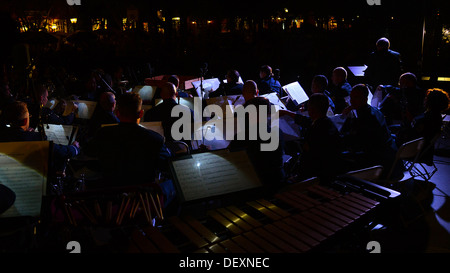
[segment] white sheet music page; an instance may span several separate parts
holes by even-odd
[[[3,213],[0,217],[5,218],[9,217],[28,216],[38,217],[40,214],[42,202],[42,197],[45,193],[48,169],[49,149],[49,141],[32,141],[30,142],[16,142],[0,143],[0,183],[11,189],[16,194],[16,199],[12,207]]]
[[[185,201],[195,200],[256,188],[262,185],[254,170],[245,151],[235,152],[230,152],[227,150],[221,150],[221,151],[193,154],[191,159],[177,160],[172,163]]]
[[[299,83],[297,81],[284,86],[283,85],[283,89],[296,104],[298,105],[309,100],[309,97]]]
[[[52,141],[56,144],[65,145],[69,145],[70,136],[71,136],[73,128],[73,126],[69,125],[44,124],[44,128],[47,138],[48,141]]]

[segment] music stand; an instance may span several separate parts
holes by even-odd
[[[215,151],[195,154],[172,160],[170,166],[178,196],[181,203],[192,202],[216,198],[223,196],[245,191],[261,188],[262,184],[257,175],[245,151],[233,152],[226,150]]]

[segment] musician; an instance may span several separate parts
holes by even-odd
[[[401,129],[397,135],[396,142],[398,146],[406,142],[422,137],[425,139],[425,147],[429,146],[434,137],[441,133],[442,123],[443,123],[442,114],[449,109],[450,98],[448,93],[441,89],[436,88],[427,90],[424,103],[426,111],[418,115],[409,123],[403,123]],[[426,152],[420,160],[425,163],[431,166],[433,162],[434,147],[432,144]]]
[[[239,82],[240,75],[238,71],[236,70],[228,70],[226,76],[227,83],[221,83],[220,88],[217,90],[209,94],[209,97],[230,96],[233,95],[241,95],[242,93],[243,85],[244,84]]]
[[[117,116],[121,122],[115,126],[106,126],[99,129],[95,135],[82,149],[88,156],[97,157],[99,161],[100,170],[103,175],[103,180],[99,182],[102,186],[118,186],[154,183],[156,176],[159,171],[167,168],[167,161],[170,155],[165,146],[163,137],[159,134],[153,131],[140,126],[139,122],[143,115],[142,100],[138,94],[134,93],[126,93],[119,97],[117,101]]]
[[[351,84],[347,80],[348,75],[346,70],[342,67],[338,67],[333,70],[331,79],[331,83],[329,91],[331,99],[332,99],[335,105],[334,113],[339,114],[348,106],[346,102],[345,98],[350,96],[352,88]]]
[[[403,70],[401,56],[399,52],[394,51],[390,49],[390,41],[385,37],[379,39],[376,43],[376,50],[370,54],[367,64],[367,67],[364,73],[365,82],[375,89],[378,85],[396,85],[399,77],[402,73]]]
[[[388,123],[390,125],[396,122],[411,122],[413,118],[421,114],[425,111],[424,105],[425,95],[425,91],[421,88],[418,85],[416,76],[412,73],[408,72],[401,75],[399,79],[398,86],[384,86],[379,88],[386,88],[387,94],[381,103],[379,108],[385,116]]]
[[[262,95],[274,92],[280,97],[282,96],[282,90],[280,82],[276,79],[275,80],[274,75],[272,72],[272,68],[268,65],[264,65],[260,68],[259,72],[259,76],[260,78],[258,83],[259,93],[261,95]]]
[[[30,121],[28,109],[26,103],[18,101],[9,105],[5,110],[5,117],[9,126],[0,132],[0,142],[10,142],[33,141],[41,141],[46,140],[46,135],[42,139],[42,134],[34,131],[34,129],[29,127]],[[73,145],[65,145],[53,144],[53,153],[54,159],[52,163],[55,171],[57,173],[63,172],[65,168],[67,159],[72,158],[79,154],[80,151],[78,142],[74,141]]]
[[[304,140],[302,142],[302,150],[300,158],[300,163],[298,171],[298,179],[301,180],[312,177],[318,177],[323,181],[329,181],[335,176],[342,171],[341,156],[342,150],[342,140],[338,131],[335,125],[327,116],[329,105],[328,97],[322,93],[316,93],[311,95],[308,105],[308,116],[301,115],[287,110],[280,110],[280,116],[286,115],[294,118],[295,122],[303,128],[305,132]]]
[[[343,137],[345,147],[349,152],[350,157],[354,160],[355,168],[361,168],[379,165],[384,166],[384,172],[388,172],[392,166],[396,156],[397,148],[395,141],[391,134],[383,114],[377,108],[370,106],[367,102],[368,94],[369,90],[367,86],[363,84],[359,84],[354,86],[350,95],[350,106],[343,110],[343,114],[348,116],[341,129],[341,133]],[[395,174],[402,175],[403,169],[399,168]],[[400,166],[403,164],[396,164]]]
[[[163,100],[161,103],[150,109],[145,113],[144,118],[145,122],[157,121],[161,121],[163,128],[165,137],[167,142],[170,142],[174,140],[172,137],[171,132],[172,125],[180,118],[171,116],[172,109],[176,106],[185,107],[187,108],[187,106],[177,104],[177,90],[175,85],[167,81],[161,88],[161,97]],[[189,110],[191,113],[191,120],[193,123],[193,119],[194,115],[193,112],[190,108]]]
[[[261,151],[261,144],[268,141],[262,141],[258,136],[256,140],[250,140],[248,133],[250,129],[254,130],[256,125],[250,124],[248,117],[245,121],[245,127],[246,136],[245,140],[232,140],[228,147],[231,151],[242,150],[242,149],[246,150],[250,160],[252,162],[256,172],[267,189],[272,190],[276,189],[282,186],[285,180],[285,174],[283,168],[283,163],[284,145],[281,130],[279,133],[279,139],[278,148],[273,151]],[[258,112],[259,110],[259,106],[266,106],[268,113],[267,113],[270,118],[270,113],[271,105],[268,99],[259,96],[259,92],[256,82],[249,80],[244,83],[242,94],[245,100],[244,107],[251,105],[255,105]],[[270,127],[270,121],[268,121],[266,126]],[[256,129],[259,133],[259,128]]]
[[[86,137],[90,138],[90,137],[94,136],[96,131],[104,124],[115,124],[120,122],[116,115],[115,115],[114,111],[116,107],[116,102],[115,95],[111,92],[104,92],[100,95],[99,106],[100,107],[96,107],[91,119],[88,122],[88,126],[87,133]]]
[[[175,85],[177,92],[177,97],[192,97],[192,95],[183,91],[180,88],[179,90],[179,85],[180,81],[178,76],[176,75],[172,75],[166,80],[169,82]]]
[[[334,113],[335,108],[335,104],[334,103],[330,96],[330,94],[327,90],[328,84],[328,79],[323,75],[317,75],[313,77],[313,78],[311,86],[311,90],[312,94],[322,93],[323,94],[327,97],[329,102],[329,106]]]

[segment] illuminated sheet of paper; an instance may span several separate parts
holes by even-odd
[[[300,138],[301,137],[300,126],[295,123],[294,119],[291,118],[286,116],[283,116],[279,118],[279,128],[280,128],[283,135],[285,141],[296,140]]]
[[[70,145],[69,141],[73,130],[73,126],[69,125],[44,124],[44,128],[47,138],[48,141],[52,141],[57,144],[64,145]]]
[[[357,77],[361,77],[364,76],[365,73],[364,73],[367,68],[367,66],[365,65],[361,66],[348,66],[348,68],[352,73],[353,75]]]
[[[310,99],[299,83],[297,81],[284,86],[283,85],[283,89],[289,96],[296,105],[298,105]]]
[[[78,108],[78,110],[76,116],[77,118],[84,119],[90,119],[92,116],[94,112],[97,105],[97,102],[93,101],[78,100],[76,101],[71,101],[76,104],[77,104]]]
[[[49,149],[49,141],[31,141],[29,142],[16,142],[0,143],[0,183],[11,189],[16,195],[16,199],[14,205],[2,214],[0,217],[4,218],[8,217],[29,216],[36,217],[40,215],[42,202],[42,197],[45,193],[48,169]]]
[[[158,133],[162,136],[164,137],[164,131],[162,126],[162,122],[158,121],[156,122],[140,122],[139,125],[147,129],[154,131]]]
[[[329,117],[335,125],[338,130],[339,131],[340,131],[343,125],[348,117],[348,115],[341,114],[337,114],[333,116],[331,116]]]
[[[146,85],[144,86],[137,86],[133,88],[132,92],[135,93],[139,94],[142,100],[144,101],[148,101],[152,100],[156,92],[156,86],[152,86]]]
[[[277,112],[280,109],[286,110],[286,106],[284,104],[279,98],[276,93],[269,93],[261,96],[267,98],[270,102],[272,104],[276,106],[277,108]]]
[[[180,105],[184,105],[188,107],[193,111],[194,111],[194,98],[188,97],[183,97],[179,98],[179,103]],[[156,106],[161,103],[162,103],[163,100],[161,99],[155,99],[155,106]],[[176,100],[178,103],[178,98]]]
[[[255,188],[262,186],[245,151],[237,152],[230,152],[226,150],[220,151],[194,154],[188,159],[174,161],[172,163],[182,195],[185,201],[189,201],[212,197]]]
[[[239,83],[244,84],[244,83],[241,77],[239,77],[238,82]],[[223,83],[227,83],[227,79],[225,79],[224,78]]]

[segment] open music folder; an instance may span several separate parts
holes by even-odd
[[[64,145],[68,145],[72,144],[75,139],[78,132],[78,128],[77,126],[67,125],[45,124],[44,123],[44,128],[47,138],[48,141],[52,141],[56,144]]]
[[[25,216],[39,217],[41,212],[42,198],[46,194],[48,169],[49,165],[49,151],[50,143],[47,141],[30,141],[26,142],[10,142],[0,143],[0,183],[11,189],[16,194],[16,199],[12,207],[0,215],[1,218]]]
[[[304,102],[305,102],[310,99],[298,81],[295,82],[291,83],[282,87],[283,89],[288,95],[291,99],[296,105],[297,106]]]
[[[226,150],[194,154],[187,158],[175,160],[171,162],[171,168],[176,188],[182,202],[192,201],[215,197],[246,190],[255,189],[261,187],[262,185],[245,151],[233,152]]]

